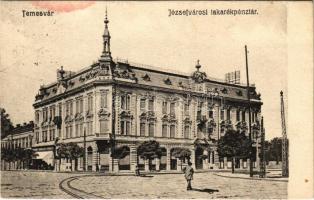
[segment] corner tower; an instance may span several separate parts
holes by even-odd
[[[103,49],[102,54],[100,60],[101,61],[112,61],[111,53],[110,48],[110,41],[111,37],[109,32],[108,25],[109,21],[107,15],[107,7],[106,9],[106,13],[104,22],[105,24],[105,28],[103,36]]]

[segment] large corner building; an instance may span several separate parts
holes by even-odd
[[[75,142],[86,149],[86,163],[81,157],[73,166],[65,159],[55,163],[56,167],[61,170],[69,170],[70,166],[82,171],[84,163],[87,170],[108,170],[112,171],[125,170],[134,170],[136,166],[147,169],[148,163],[137,156],[137,148],[143,141],[154,140],[158,141],[164,152],[163,156],[152,161],[151,165],[154,170],[178,170],[181,162],[172,156],[172,150],[177,147],[183,147],[191,150],[191,160],[196,169],[211,169],[227,167],[227,161],[219,160],[217,152],[217,141],[225,132],[229,128],[245,130],[248,135],[248,110],[246,85],[232,84],[208,78],[198,61],[195,67],[195,71],[188,74],[173,72],[133,63],[123,60],[113,60],[110,49],[110,36],[108,26],[109,21],[106,14],[103,41],[103,51],[98,62],[77,72],[65,71],[62,67],[57,73],[57,81],[41,87],[33,105],[35,110],[35,120],[33,148],[41,154],[49,154],[53,157],[54,146],[63,143]],[[252,123],[257,125],[260,119],[261,105],[260,95],[256,93],[254,84],[250,87]],[[126,146],[129,151],[129,155],[122,159],[112,159],[110,155],[110,140],[115,139],[117,146]],[[211,151],[202,150],[197,144],[205,143],[211,146]],[[248,165],[245,160],[240,159],[240,168],[246,168]]]

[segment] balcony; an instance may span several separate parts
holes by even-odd
[[[106,139],[106,140],[110,139],[110,134],[108,133],[95,133],[96,139]]]

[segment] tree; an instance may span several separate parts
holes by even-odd
[[[160,158],[162,155],[162,151],[160,147],[160,145],[157,141],[153,140],[148,140],[150,141],[144,141],[138,148],[138,155],[145,160],[147,160],[149,161],[149,165],[151,164],[151,160],[155,158]],[[151,168],[150,165],[149,168]]]
[[[60,172],[61,162],[61,158],[66,158],[68,157],[68,153],[66,145],[63,143],[59,144],[59,145],[56,151],[57,153],[56,158],[60,159],[59,160],[59,170]]]
[[[77,145],[77,143],[69,142],[71,143],[65,143],[67,144],[61,143],[59,146],[59,148],[57,148],[57,156],[55,157],[59,158],[61,164],[61,158],[63,158],[70,159],[71,167],[71,171],[72,169],[72,163],[73,159],[75,162],[75,166],[77,166],[77,159],[82,156],[84,155],[84,148]],[[60,167],[60,164],[59,165]]]
[[[276,164],[279,164],[279,161],[282,161],[282,138],[274,137],[270,142],[266,141],[265,142],[265,146],[266,152],[265,150],[266,160],[269,161],[276,161]]]
[[[10,131],[13,129],[13,125],[9,117],[9,114],[7,114],[5,109],[4,108],[0,108],[1,118],[1,139],[2,139],[8,135],[9,135]]]
[[[29,169],[30,163],[31,160],[36,158],[38,156],[38,152],[37,154],[33,149],[25,149],[23,150],[23,154],[22,161],[25,162],[26,162],[27,169],[28,167]]]
[[[243,132],[241,133],[237,131],[230,129],[231,130],[227,130],[225,135],[221,137],[218,141],[218,147],[217,149],[219,157],[223,157],[232,158],[232,173],[234,173],[234,166],[235,158],[238,157],[249,157],[250,153],[251,145],[251,143],[248,137]]]
[[[75,162],[75,170],[77,170],[77,159],[83,156],[84,154],[84,148],[77,145],[77,143],[76,143],[70,142],[72,143],[67,143],[67,148],[68,158],[70,159],[71,165],[71,171],[72,169],[72,160],[76,161]]]
[[[181,161],[181,170],[182,168],[182,163],[184,159],[186,159],[190,160],[191,152],[189,149],[180,147],[176,147],[178,148],[173,148],[172,153],[172,155],[176,158],[180,159]]]
[[[126,157],[128,154],[129,156],[130,151],[128,147],[126,146],[120,146],[118,147],[114,147],[112,150],[111,154],[112,158],[117,159],[122,159]]]

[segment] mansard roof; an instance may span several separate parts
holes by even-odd
[[[218,93],[220,96],[242,100],[246,100],[247,98],[246,86],[243,84],[231,84],[224,81],[209,77],[206,76],[204,80],[200,82],[193,79],[193,72],[190,74],[169,70],[161,69],[154,67],[135,63],[131,63],[125,60],[118,59],[113,62],[114,65],[112,79],[108,79],[101,81],[108,84],[116,83],[138,86],[142,86],[146,88],[163,88],[175,92],[180,91],[201,93],[205,92]],[[66,74],[63,80],[45,86],[41,86],[39,93],[36,97],[38,101],[46,100],[54,97],[60,95],[59,89],[60,85],[65,84],[66,88],[61,94],[81,88],[85,86],[89,83],[99,81],[97,77],[102,73],[97,67],[99,64],[98,62],[77,72],[65,73]],[[252,100],[255,101],[260,102],[259,94],[256,93],[254,84],[250,86]]]

